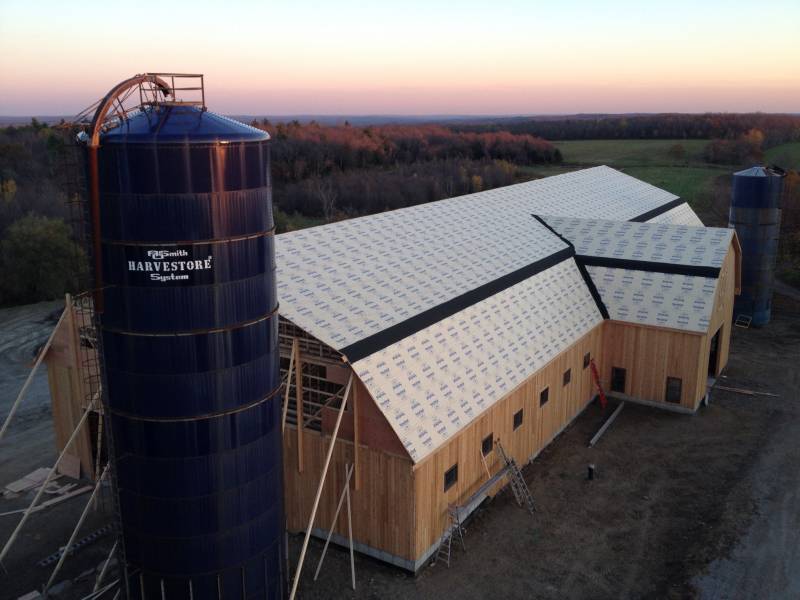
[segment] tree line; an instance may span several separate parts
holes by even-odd
[[[772,147],[784,143],[800,140],[800,116],[789,114],[741,113],[715,113],[695,114],[665,113],[648,115],[579,115],[560,118],[503,118],[461,123],[452,126],[455,131],[476,132],[507,131],[514,134],[527,134],[553,141],[605,139],[736,139],[755,129],[763,133],[765,147]]]
[[[550,164],[562,162],[561,152],[547,141],[533,135],[505,132],[459,132],[440,125],[393,125],[354,127],[348,123],[338,126],[324,126],[314,121],[303,123],[296,121],[273,123],[265,118],[250,123],[269,132],[272,138],[271,153],[275,205],[279,232],[309,223],[306,218],[328,221],[393,209],[509,184],[515,181],[516,165]]]
[[[269,132],[273,140],[271,146],[273,177],[277,182],[290,182],[354,169],[385,168],[435,161],[446,161],[456,159],[479,161],[501,160],[523,165],[562,162],[561,152],[548,141],[526,133],[517,134],[504,131],[480,132],[459,132],[440,125],[394,125],[354,127],[346,123],[340,126],[324,126],[314,121],[303,123],[296,121],[274,124],[264,119],[250,123]]]

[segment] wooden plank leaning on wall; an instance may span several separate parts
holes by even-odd
[[[87,398],[84,387],[85,374],[81,356],[80,335],[75,310],[71,297],[67,296],[65,304],[66,314],[54,334],[53,341],[45,356],[44,361],[47,368],[56,445],[57,450],[61,451],[80,420],[85,407],[83,405]],[[94,464],[92,460],[92,441],[89,428],[85,427],[79,434],[72,446],[67,452],[67,456],[79,461],[81,474],[90,478],[94,478]]]

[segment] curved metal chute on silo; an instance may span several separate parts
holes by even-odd
[[[129,597],[133,598],[283,598],[285,562],[276,293],[268,134],[205,110],[204,106],[164,102],[144,106],[100,134],[97,150],[97,173],[103,296],[101,323],[106,387],[106,409],[111,422],[111,438]]]

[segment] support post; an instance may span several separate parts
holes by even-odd
[[[351,374],[343,396],[342,404],[339,410],[324,464],[305,534],[298,565],[292,585],[289,600],[294,600],[296,593],[313,525],[327,473],[331,460],[342,419],[353,381],[353,375]]]
[[[345,499],[345,495],[354,469],[353,465],[346,465],[345,469],[346,473],[345,484],[340,495],[336,510],[330,526],[327,538],[313,578],[316,581],[322,566],[335,526]]]
[[[352,531],[352,516],[350,496],[350,487],[348,482],[345,486],[347,510],[348,524],[349,546],[350,554],[351,576],[352,590],[356,589],[354,558],[353,536]]]
[[[290,386],[294,365],[295,355],[297,351],[298,341],[296,337],[293,340],[289,366],[286,379],[286,387],[284,395],[284,399],[282,415],[282,433],[285,431],[286,419],[288,408]]]
[[[96,481],[100,474],[100,465],[102,448],[103,434],[102,436],[105,415],[98,412],[98,419],[97,428],[98,426],[96,445],[96,453],[94,471],[94,476]]]
[[[298,472],[302,474],[303,468],[303,435],[304,423],[303,400],[302,363],[299,347],[299,343],[295,347],[295,376],[297,435],[297,464]]]
[[[66,306],[58,321],[52,331],[45,344],[40,351],[36,360],[23,386],[13,404],[0,430],[0,441],[3,438],[24,396],[32,382],[34,376],[42,362],[52,342],[57,331],[69,310],[69,306]]]
[[[119,541],[117,540],[112,547],[107,558],[102,567],[92,591],[92,593],[97,592],[108,568],[110,562],[117,548]]]
[[[44,588],[44,595],[46,598],[49,588],[53,583],[56,576],[60,570],[86,518],[104,479],[108,471],[108,466],[107,464],[97,481],[90,497],[86,504],[70,537],[62,552],[58,562],[53,571]]]
[[[359,460],[360,448],[360,431],[359,410],[360,396],[358,392],[359,390],[359,383],[357,380],[353,386],[352,393],[353,419],[354,427],[354,459],[355,481],[355,489],[357,492],[360,488],[360,464]]]

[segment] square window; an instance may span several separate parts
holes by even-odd
[[[666,382],[666,392],[665,397],[667,402],[678,404],[681,402],[682,388],[682,380],[679,378],[667,377]]]
[[[523,409],[521,409],[515,413],[513,417],[513,429],[515,430],[520,427],[523,421]]]
[[[482,441],[481,451],[484,457],[488,455],[492,452],[493,448],[493,434],[491,433],[485,437]]]
[[[583,358],[583,369],[585,369],[589,367],[591,360],[591,355],[590,353],[586,353]]]
[[[452,487],[457,482],[458,478],[458,465],[457,463],[446,471],[444,475],[444,491],[446,491]]]
[[[611,391],[619,393],[625,393],[626,376],[626,369],[616,367],[612,367],[611,376]]]
[[[540,392],[540,407],[544,406],[549,400],[549,388],[550,387],[546,388]]]
[[[571,369],[568,369],[564,372],[563,377],[563,385],[565,386],[570,383],[571,379]]]

